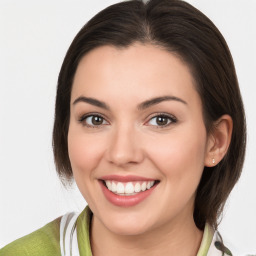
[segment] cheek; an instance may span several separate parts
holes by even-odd
[[[91,170],[94,170],[99,162],[101,158],[103,150],[102,143],[98,143],[98,142],[99,141],[95,140],[95,136],[86,135],[78,131],[74,130],[71,128],[68,135],[68,148],[69,156],[74,176],[81,175],[89,175],[91,174]]]
[[[152,160],[158,167],[162,174],[168,178],[172,183],[179,184],[195,182],[195,184],[198,184],[204,167],[205,148],[206,142],[206,134],[204,130],[195,132],[197,131],[190,129],[186,129],[186,132],[182,132],[181,130],[165,139],[154,143],[154,147],[151,148],[151,152]]]

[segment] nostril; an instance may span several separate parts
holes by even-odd
[[[131,131],[129,128],[125,127],[126,128],[122,127],[115,132],[111,138],[109,138],[109,146],[106,152],[107,154],[108,161],[115,165],[120,166],[129,164],[133,164],[140,163],[143,159],[143,153],[141,145],[138,141],[135,140],[135,134],[134,136],[135,131]]]

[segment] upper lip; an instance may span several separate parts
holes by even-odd
[[[122,182],[137,181],[154,181],[157,179],[148,178],[140,176],[130,175],[125,176],[115,175],[105,175],[107,176],[103,176],[98,179],[103,180],[113,180]]]

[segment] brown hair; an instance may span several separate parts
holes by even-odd
[[[195,201],[194,218],[197,226],[202,230],[206,222],[217,228],[218,220],[228,196],[240,176],[244,159],[246,139],[246,128],[244,110],[237,79],[232,57],[223,36],[211,21],[197,9],[185,2],[178,0],[151,0],[146,3],[140,0],[131,0],[112,5],[98,13],[81,29],[74,39],[66,55],[59,74],[56,100],[54,128],[53,133],[53,149],[57,171],[63,182],[72,180],[72,171],[68,153],[67,136],[69,127],[70,109],[70,100],[73,78],[80,60],[87,53],[94,48],[105,45],[111,45],[117,47],[125,48],[136,42],[147,43],[160,46],[182,58],[190,68],[196,83],[196,88],[201,98],[203,106],[203,115],[208,134],[213,127],[214,122],[224,114],[230,115],[233,120],[233,130],[230,147],[226,155],[218,165],[211,168],[205,166],[197,192]]]

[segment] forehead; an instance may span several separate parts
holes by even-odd
[[[81,60],[78,66],[74,79],[71,98],[77,97],[84,95],[93,97],[97,96],[103,99],[110,97],[120,97],[127,98],[132,97],[135,99],[142,100],[156,96],[169,95],[184,98],[191,100],[193,95],[196,100],[200,100],[194,85],[194,80],[189,68],[181,59],[174,54],[167,51],[159,47],[147,44],[143,45],[138,43],[126,48],[117,48],[113,46],[104,46],[94,49],[85,55]]]

